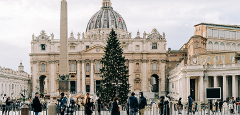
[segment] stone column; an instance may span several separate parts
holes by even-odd
[[[161,64],[160,69],[158,68],[159,71],[161,68],[161,76],[159,76],[159,79],[161,79],[160,85],[161,84],[160,90],[159,93],[161,90],[161,95],[166,95],[166,82],[165,78],[166,78],[165,74],[165,70],[166,60],[161,60]]]
[[[84,95],[86,93],[85,82],[85,62],[86,61],[82,60],[82,91]]]
[[[198,87],[200,87],[200,93],[199,91],[200,97],[200,101],[203,102],[204,102],[204,96],[205,92],[204,94],[205,91],[203,86],[204,86],[203,80],[203,76],[200,76],[199,79],[200,83]]]
[[[133,60],[129,60],[129,83],[131,88],[130,89],[132,93],[134,90],[134,82],[133,69],[134,71],[133,64]]]
[[[142,71],[143,73],[141,77],[142,77],[142,90],[143,92],[147,92],[147,80],[148,82],[147,77],[147,64],[148,60],[144,59],[142,61]]]
[[[90,80],[90,94],[94,94],[94,70],[93,66],[94,64],[93,65],[94,61],[95,60],[91,60],[91,67]]]
[[[49,84],[50,88],[50,95],[53,96],[54,95],[56,91],[55,90],[55,61],[49,61],[50,67],[50,86]],[[46,78],[45,77],[45,79],[46,79]]]
[[[80,64],[80,60],[77,60],[77,93],[80,94],[80,89],[81,85],[80,80],[80,66],[81,68]]]
[[[33,77],[32,75],[32,85],[33,89],[32,90],[34,94],[36,92],[37,80],[37,76],[38,68],[37,61],[32,61],[33,66],[32,64],[33,67],[32,70]]]
[[[236,94],[236,75],[232,75],[232,98],[233,96],[236,100],[237,95]]]
[[[226,75],[223,75],[223,100],[226,100],[227,94],[226,96],[227,90],[226,92],[227,87],[226,82]]]
[[[186,80],[187,78],[186,86],[187,84],[187,96],[190,95],[190,76],[187,76]]]
[[[214,88],[218,87],[217,78],[217,76],[214,76]]]

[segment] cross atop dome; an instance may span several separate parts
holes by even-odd
[[[111,7],[112,3],[111,4],[111,0],[103,0],[102,5],[102,7]]]

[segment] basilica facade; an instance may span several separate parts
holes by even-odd
[[[110,0],[103,0],[102,6],[98,12],[92,16],[87,25],[86,32],[75,35],[72,32],[68,38],[68,58],[70,85],[70,93],[75,94],[84,94],[88,92],[93,95],[95,94],[100,86],[100,82],[101,78],[100,69],[102,65],[100,61],[104,54],[104,47],[106,46],[108,37],[111,29],[115,30],[121,43],[124,53],[125,58],[127,59],[126,64],[129,71],[129,75],[130,90],[133,92],[137,92],[141,91],[146,93],[148,92],[152,92],[158,95],[166,95],[166,78],[165,74],[166,58],[166,42],[165,33],[159,33],[157,29],[153,29],[150,33],[143,32],[142,36],[138,31],[134,37],[133,37],[132,33],[128,31],[126,23],[120,14],[113,10],[112,4]],[[54,96],[59,94],[59,83],[58,79],[59,73],[59,64],[60,42],[59,38],[54,38],[54,34],[47,35],[43,29],[38,36],[32,35],[30,58],[31,62],[32,89],[33,93],[38,91],[45,94],[50,94]],[[66,2],[66,0],[62,0],[62,2]]]

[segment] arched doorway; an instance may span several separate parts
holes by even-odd
[[[39,77],[39,81],[40,85],[39,83],[40,87],[40,93],[44,93],[43,94],[47,92],[44,92],[45,79],[46,77],[47,76],[43,75]]]
[[[151,92],[159,92],[159,76],[155,74],[153,74],[150,79],[151,79],[150,82],[150,86]]]

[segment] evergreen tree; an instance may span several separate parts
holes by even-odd
[[[130,86],[128,82],[128,76],[129,78],[127,67],[125,63],[126,61],[125,57],[122,56],[123,52],[123,50],[118,39],[117,40],[117,35],[113,29],[112,30],[110,33],[107,42],[107,44],[105,48],[105,54],[102,59],[100,63],[104,66],[103,67],[100,71],[101,71],[101,76],[102,78],[100,87],[98,90],[97,95],[101,97],[101,100],[108,103],[110,101],[112,101],[115,96],[119,97],[119,100],[120,104],[126,103],[127,99],[128,99],[128,95],[130,92],[129,87],[130,89]]]

